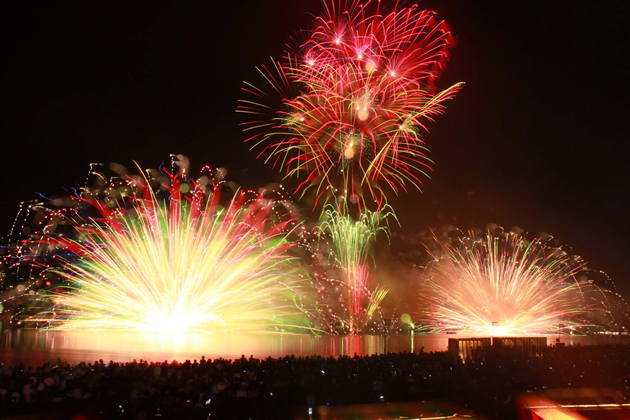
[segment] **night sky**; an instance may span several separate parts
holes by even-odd
[[[450,67],[438,84],[441,89],[461,80],[467,83],[461,94],[447,104],[447,114],[438,118],[427,139],[435,165],[431,180],[426,180],[422,193],[413,190],[391,201],[406,232],[453,222],[463,229],[494,222],[508,228],[518,224],[532,235],[545,231],[559,238],[590,262],[590,267],[608,272],[622,289],[630,293],[628,199],[630,136],[627,99],[630,68],[630,9],[625,0],[579,1],[434,0],[420,2],[423,7],[437,11],[451,26],[460,43],[452,52]],[[280,55],[291,34],[311,21],[309,14],[321,11],[319,0],[191,1],[153,1],[111,2],[6,0],[0,4],[2,55],[2,142],[0,236],[8,233],[21,201],[36,198],[38,193],[55,196],[84,181],[90,162],[118,162],[130,167],[134,160],[144,167],[158,167],[172,152],[190,156],[193,170],[205,164],[224,167],[243,184],[257,182],[260,186],[279,178],[279,173],[256,159],[237,123],[243,120],[235,113],[242,80],[256,80],[256,66]]]

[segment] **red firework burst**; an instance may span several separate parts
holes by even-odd
[[[261,70],[267,81],[284,96],[281,109],[272,111],[271,119],[244,122],[246,129],[257,133],[247,140],[256,140],[254,146],[264,145],[263,154],[289,176],[307,174],[298,188],[305,191],[310,187],[315,187],[317,198],[343,195],[355,202],[368,196],[380,203],[384,198],[383,184],[396,192],[406,191],[409,184],[419,188],[422,183],[419,176],[431,168],[423,135],[428,131],[426,123],[444,110],[443,102],[454,96],[462,84],[457,84],[437,94],[433,83],[445,68],[449,47],[455,43],[448,26],[432,12],[418,9],[415,5],[408,8],[396,6],[390,13],[381,13],[380,3],[372,7],[357,0],[342,4],[328,3],[311,30],[297,33],[282,62],[274,63],[275,71]],[[263,90],[248,84],[245,90],[259,99],[242,101],[238,111],[250,114],[269,114],[269,107],[260,103],[269,100]]]

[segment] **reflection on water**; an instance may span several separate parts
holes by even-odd
[[[150,361],[197,359],[204,355],[208,358],[224,357],[233,359],[242,355],[260,357],[279,357],[291,354],[302,356],[318,354],[323,355],[345,355],[382,353],[384,349],[383,337],[376,336],[317,337],[306,335],[248,335],[226,334],[213,335],[199,334],[170,334],[121,332],[41,331],[20,329],[13,331],[3,331],[0,342],[0,360],[4,363],[15,363],[21,360],[34,364],[40,364],[46,361],[56,361],[58,357],[67,362],[90,361],[101,359],[105,360],[128,361],[141,358]]]
[[[248,335],[228,334],[215,335],[197,334],[171,334],[116,332],[44,331],[19,329],[2,331],[0,338],[0,362],[7,364],[22,362],[33,366],[55,361],[59,358],[68,363],[99,360],[130,361],[134,359],[143,359],[151,361],[198,359],[203,355],[207,358],[236,358],[242,355],[264,358],[291,355],[301,356],[320,355],[326,356],[353,355],[365,355],[388,352],[446,351],[448,346],[448,338],[463,337],[454,335],[431,335],[417,334],[397,335],[386,338],[374,335],[346,336],[275,335],[269,334]],[[630,337],[610,336],[586,337],[562,336],[560,340],[568,345],[582,345],[630,342]],[[557,336],[548,336],[548,344],[555,343]]]

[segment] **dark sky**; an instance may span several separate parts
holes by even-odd
[[[628,98],[630,12],[625,0],[581,1],[432,0],[420,4],[437,12],[450,23],[460,43],[452,52],[450,67],[437,86],[444,88],[460,80],[468,83],[455,100],[449,102],[447,115],[439,117],[427,141],[436,167],[422,194],[414,190],[391,201],[405,230],[419,230],[456,220],[461,229],[496,222],[508,228],[518,224],[533,235],[543,230],[560,238],[596,268],[605,270],[630,291],[628,201],[629,159]],[[193,169],[207,163],[227,167],[235,175],[264,184],[278,176],[244,146],[235,111],[242,79],[255,80],[255,67],[272,56],[279,57],[290,34],[310,22],[307,12],[318,13],[321,5],[318,0],[144,1],[121,2],[4,0],[0,5],[2,110],[2,140],[0,236],[7,234],[20,202],[36,197],[36,193],[54,195],[83,181],[90,162],[131,164],[133,159],[144,167],[156,167],[172,153],[190,155]]]

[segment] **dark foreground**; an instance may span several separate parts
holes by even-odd
[[[488,352],[463,360],[445,352],[395,353],[381,355],[329,358],[319,356],[258,359],[244,357],[234,360],[220,359],[165,363],[134,362],[125,364],[99,361],[70,366],[62,361],[38,367],[0,366],[0,416],[18,416],[22,418],[127,419],[208,419],[263,419],[308,418],[309,407],[313,409],[313,418],[318,418],[318,407],[357,404],[377,404],[413,401],[446,401],[469,413],[473,412],[490,418],[511,419],[517,416],[516,395],[541,394],[553,389],[615,388],[617,403],[627,403],[630,374],[630,345],[612,345],[557,348],[548,348],[542,356],[529,356],[513,352]]]

